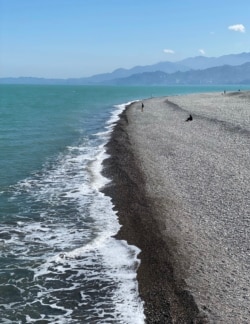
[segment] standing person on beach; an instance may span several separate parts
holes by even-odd
[[[144,104],[142,101],[141,110],[143,113]]]

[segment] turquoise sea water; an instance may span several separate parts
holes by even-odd
[[[119,224],[110,199],[98,190],[109,181],[101,176],[102,161],[106,158],[105,147],[119,114],[125,108],[125,103],[153,96],[175,95],[198,92],[224,91],[225,86],[139,87],[63,86],[0,85],[0,278],[0,323],[144,323],[143,303],[138,296],[136,277],[136,269],[139,264],[137,248],[116,240],[112,237],[119,229]],[[238,90],[239,86],[227,86],[225,90]],[[250,88],[240,86],[242,90]]]

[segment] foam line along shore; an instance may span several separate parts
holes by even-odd
[[[136,272],[139,262],[137,256],[139,249],[113,237],[120,228],[115,211],[109,197],[105,196],[99,189],[110,181],[101,175],[102,163],[106,156],[104,146],[108,141],[111,132],[120,112],[124,109],[124,105],[114,106],[110,104],[117,89],[110,89],[111,100],[105,91],[105,97],[98,88],[78,87],[4,86],[0,108],[1,119],[0,124],[1,177],[0,188],[0,261],[1,266],[0,289],[0,317],[2,323],[70,323],[89,322],[144,323],[143,305],[138,295]]]

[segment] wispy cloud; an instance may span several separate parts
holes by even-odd
[[[199,53],[202,55],[205,55],[206,54],[204,49],[199,49]]]
[[[170,49],[164,49],[163,52],[167,54],[175,54],[175,51]]]
[[[237,24],[229,26],[228,25],[228,29],[234,31],[244,33],[245,31],[245,26],[242,24]]]

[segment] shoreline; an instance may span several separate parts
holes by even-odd
[[[141,251],[138,257],[140,260],[140,265],[137,271],[137,277],[139,288],[139,294],[144,303],[144,311],[146,318],[146,323],[208,323],[203,318],[198,309],[191,295],[185,288],[184,282],[177,282],[173,275],[172,263],[169,248],[163,240],[155,218],[151,199],[147,195],[145,191],[145,181],[144,176],[139,167],[140,163],[135,156],[126,129],[128,123],[127,112],[133,104],[131,104],[121,113],[120,118],[113,130],[111,138],[107,146],[107,153],[111,156],[104,161],[104,175],[113,180],[112,183],[104,188],[103,191],[106,195],[110,196],[115,207],[118,212],[119,221],[122,226],[116,237],[117,239],[126,240],[129,244],[137,246]]]
[[[140,296],[144,303],[144,311],[147,323],[211,323],[216,322],[239,323],[247,323],[250,318],[247,305],[249,300],[248,289],[249,284],[248,237],[247,232],[249,207],[248,203],[249,191],[249,149],[247,145],[250,131],[248,122],[250,118],[249,114],[250,92],[223,95],[216,93],[155,98],[144,100],[144,112],[141,112],[141,102],[135,102],[125,108],[113,130],[111,138],[106,147],[110,157],[104,161],[103,174],[113,181],[102,190],[106,195],[110,196],[117,212],[121,227],[116,237],[138,247],[141,251],[138,257],[141,261],[137,274]],[[191,112],[195,120],[185,124],[185,119]],[[242,119],[237,118],[240,109]],[[219,118],[225,113],[225,121]]]

